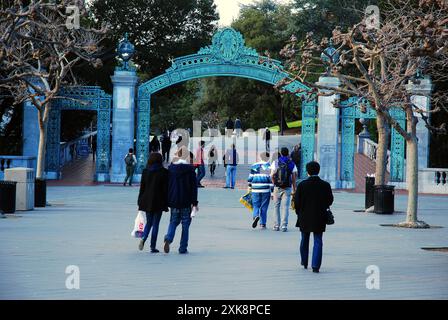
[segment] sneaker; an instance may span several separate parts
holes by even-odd
[[[169,253],[170,249],[170,242],[166,240],[165,239],[164,247],[164,251],[165,253]]]
[[[261,224],[260,227],[262,229],[266,229],[266,225],[265,224]]]
[[[282,232],[287,232],[287,227],[283,226],[285,227],[282,227],[282,230],[281,228]]]
[[[154,248],[153,250],[153,248],[149,251],[152,253],[159,253],[160,251],[159,250]]]
[[[273,229],[273,231],[279,231],[279,226],[274,226]]]
[[[257,216],[253,219],[252,228],[256,228],[259,220],[260,218],[261,217]]]
[[[138,247],[140,251],[142,251],[144,247],[145,241],[146,240],[141,239]]]
[[[315,273],[319,273],[319,269],[317,268],[312,268],[314,274]]]

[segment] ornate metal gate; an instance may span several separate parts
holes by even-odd
[[[66,110],[88,110],[97,112],[97,146],[96,169],[95,180],[100,181],[108,181],[110,162],[110,132],[111,110],[111,95],[105,93],[100,87],[94,86],[79,86],[77,87],[66,87],[60,90],[58,94],[61,98],[55,99],[52,104],[47,131],[46,166],[46,171],[56,173],[57,177],[54,178],[59,178],[60,170],[60,133],[61,111]]]
[[[192,79],[217,76],[228,76],[248,78],[274,85],[289,77],[284,71],[283,67],[279,61],[260,56],[254,49],[245,46],[245,42],[241,34],[232,28],[225,28],[218,31],[213,37],[211,45],[200,49],[198,53],[174,59],[170,68],[163,74],[146,82],[139,87],[138,94],[138,114],[137,145],[138,173],[144,168],[149,154],[150,116],[151,95],[172,85]],[[305,121],[307,128],[306,143],[301,146],[307,160],[311,159],[314,152],[314,130],[311,137],[307,135],[313,130],[314,122],[307,114],[315,113],[316,101],[307,101],[305,105]],[[295,79],[283,88],[299,96],[305,96],[309,88]]]
[[[340,179],[345,185],[352,185],[354,188],[354,165],[355,143],[355,120],[360,118],[369,119],[376,119],[376,114],[375,110],[369,107],[369,103],[358,98],[360,97],[353,97],[340,103],[342,107],[341,116],[342,114],[342,126],[341,133],[342,137],[341,148],[341,156]],[[394,129],[392,129],[391,138],[390,169],[390,181],[401,182],[404,180],[404,150],[405,142],[403,137]],[[399,108],[391,108],[390,114],[398,121],[400,125],[404,127],[405,123],[405,115],[403,110]],[[361,105],[365,106],[365,112],[361,109]]]

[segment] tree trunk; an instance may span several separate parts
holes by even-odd
[[[418,209],[418,140],[416,134],[416,121],[415,117],[412,113],[407,116],[407,131],[411,133],[411,138],[406,140],[407,144],[406,174],[408,193],[407,214],[405,222],[398,224],[402,227],[415,228],[429,228],[429,225],[422,221],[418,221],[417,215]],[[407,112],[413,112],[412,110]]]
[[[376,162],[375,181],[375,185],[385,185],[386,183],[387,154],[390,134],[390,130],[388,125],[386,121],[382,115],[378,113],[377,118],[378,142],[378,148],[376,154]]]
[[[37,160],[36,178],[40,179],[44,179],[45,177],[45,168],[46,146],[46,142],[47,126],[42,119],[39,111],[39,129],[40,133]]]

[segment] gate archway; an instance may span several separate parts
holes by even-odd
[[[147,161],[149,153],[150,119],[151,95],[167,87],[189,80],[208,77],[225,76],[238,77],[251,79],[274,85],[289,76],[284,70],[281,62],[260,55],[253,49],[245,46],[245,42],[241,34],[232,28],[225,28],[220,30],[213,36],[211,45],[200,49],[198,53],[181,57],[173,60],[172,65],[165,73],[146,82],[139,86],[138,95],[137,122],[138,122],[136,148],[139,173],[143,169]],[[314,155],[314,145],[316,100],[302,102],[303,128],[307,134],[313,132],[311,137],[304,137],[302,131],[302,163],[312,160]],[[302,83],[295,80],[288,84],[284,89],[304,98],[309,88]],[[301,172],[305,169],[302,165]],[[296,92],[300,89],[300,93]]]

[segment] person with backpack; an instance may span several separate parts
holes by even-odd
[[[288,148],[282,147],[278,160],[274,161],[271,166],[271,174],[272,182],[275,186],[273,196],[274,200],[275,220],[273,230],[286,232],[288,224],[290,201],[291,203],[291,188],[294,195],[296,188],[296,182],[298,171],[296,166],[293,161],[289,157],[289,152]],[[281,215],[280,208],[283,201],[283,209]]]
[[[145,212],[147,222],[145,226],[142,238],[139,244],[139,250],[142,250],[151,230],[150,253],[158,253],[159,251],[156,247],[159,226],[163,211],[164,212],[168,212],[168,170],[163,167],[163,161],[161,153],[151,153],[146,168],[142,170],[142,175],[139,194],[138,197],[138,204],[139,210]]]
[[[133,176],[136,164],[137,164],[137,160],[134,154],[134,152],[133,148],[130,148],[128,154],[126,155],[124,159],[126,167],[126,177],[123,183],[124,187],[129,179],[129,186],[132,186]]]

